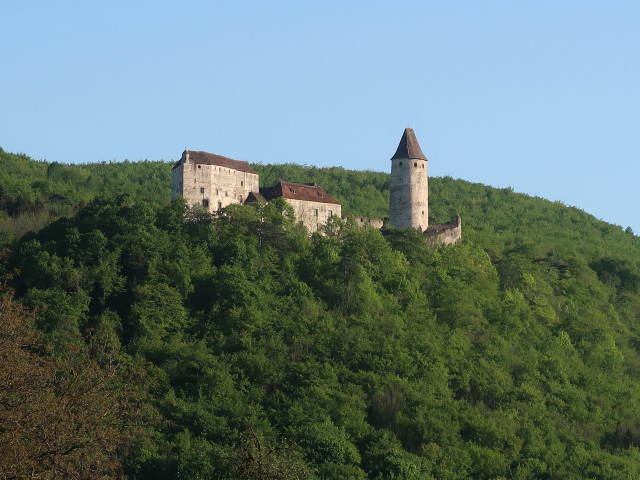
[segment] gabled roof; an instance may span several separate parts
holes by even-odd
[[[182,158],[172,167],[175,168],[185,161],[187,155],[190,163],[199,164],[221,166],[227,168],[248,173],[257,174],[249,165],[247,162],[236,160],[226,157],[202,151],[189,151],[185,150],[182,155]]]
[[[326,203],[340,205],[337,201],[330,196],[316,183],[301,184],[281,181],[272,187],[260,187],[260,193],[266,200],[270,200],[281,197],[288,199]]]
[[[247,196],[247,197],[244,203],[246,204],[259,202],[266,203],[267,201],[261,193],[251,191]]]
[[[397,149],[391,160],[398,159],[416,159],[427,160],[426,156],[422,153],[419,143],[412,128],[405,128],[404,132]]]

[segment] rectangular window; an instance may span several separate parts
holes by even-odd
[[[328,210],[328,218],[331,218],[333,216],[333,212],[332,210]]]
[[[203,194],[204,194],[205,190],[205,188],[203,187],[200,188],[200,193]]]
[[[318,213],[318,209],[314,209],[314,216],[317,217],[318,217],[319,211]]]
[[[204,207],[208,207],[209,205],[209,200],[207,199],[203,199],[202,202],[202,206]]]
[[[242,187],[244,184],[244,182],[243,181],[240,182],[241,184]]]
[[[218,209],[219,211],[222,207],[222,202],[220,201],[218,201]]]

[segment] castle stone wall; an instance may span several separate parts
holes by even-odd
[[[399,228],[417,228],[424,232],[428,226],[428,184],[427,161],[422,159],[397,158],[392,160],[390,187],[389,223],[393,226]]]
[[[172,184],[171,189],[172,199],[181,194],[189,206],[198,205],[207,207],[209,211],[213,213],[229,205],[244,202],[250,191],[259,191],[259,176],[254,173],[245,172],[222,166],[191,162],[187,153],[181,163],[172,169]]]
[[[382,229],[384,224],[383,220],[378,218],[358,217],[346,217],[345,220],[353,220],[357,226],[370,226],[377,229]]]
[[[317,231],[320,226],[326,225],[328,219],[335,215],[341,218],[341,205],[320,202],[305,201],[287,198],[285,200],[293,207],[295,214],[296,221],[300,222],[312,233]]]
[[[444,246],[456,244],[461,240],[462,233],[461,218],[459,214],[457,218],[454,222],[446,224],[431,224],[425,233],[426,238],[432,246]]]

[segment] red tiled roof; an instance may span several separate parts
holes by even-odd
[[[251,203],[258,202],[262,202],[266,203],[267,201],[261,193],[252,191],[251,193],[250,191],[244,203],[246,204]]]
[[[291,199],[324,203],[335,204],[340,204],[330,196],[316,183],[303,184],[286,182],[281,181],[272,187],[264,187],[260,188],[260,193],[268,200],[281,197]]]
[[[220,166],[231,169],[248,173],[257,174],[249,165],[247,162],[236,160],[226,157],[202,151],[188,151],[184,150],[181,160],[176,163],[173,168],[175,168],[183,162],[187,154],[189,157],[189,161],[195,164],[200,164]]]
[[[412,128],[406,128],[404,132],[396,152],[390,160],[399,159],[416,159],[427,160],[426,156],[422,153],[419,143]]]

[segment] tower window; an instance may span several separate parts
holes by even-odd
[[[414,162],[414,167],[417,168],[418,164],[417,166],[417,162]]]
[[[203,194],[204,194],[205,190],[205,188],[203,187],[200,188],[200,193]]]
[[[402,166],[403,164],[403,162],[399,162],[399,166]]]
[[[244,184],[244,182],[242,181],[240,183],[242,187]]]

